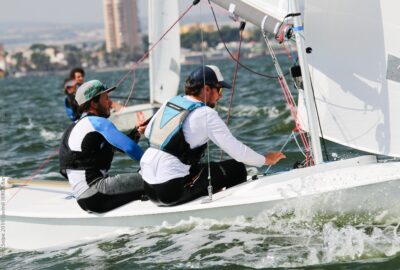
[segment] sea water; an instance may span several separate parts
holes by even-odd
[[[285,268],[312,269],[400,269],[400,240],[397,220],[386,218],[385,212],[361,215],[315,213],[308,208],[305,202],[294,209],[282,206],[263,212],[251,219],[243,216],[222,220],[189,218],[176,224],[162,224],[154,227],[134,228],[114,233],[82,244],[61,248],[26,252],[6,250],[0,260],[0,269],[110,269],[254,269]],[[62,85],[65,74],[39,77],[8,78],[0,80],[0,175],[15,178],[28,178],[57,148],[64,130],[70,123],[63,106],[64,96]],[[239,68],[229,125],[232,132],[237,138],[260,153],[279,150],[286,141],[294,126],[277,80],[264,78]],[[294,141],[290,141],[283,151],[288,157],[271,168],[270,172],[292,169],[294,163],[303,157]],[[138,163],[117,152],[110,174],[137,171]],[[64,181],[58,172],[58,159],[55,155],[32,179],[50,179]],[[103,72],[87,71],[86,80],[99,79],[109,85],[114,85],[127,71],[113,71]],[[133,96],[140,98],[148,98],[148,69],[140,69],[135,72],[136,87]],[[269,57],[243,60],[245,64],[262,73],[274,75],[275,71]],[[326,146],[329,159],[340,159],[356,156],[359,152],[327,142]],[[224,60],[206,63],[218,65],[229,83],[233,77],[234,65],[231,61]],[[229,109],[230,90],[225,88],[217,110],[225,120]],[[127,96],[130,88],[132,76],[112,95]],[[182,66],[181,90],[185,78],[195,66]],[[218,160],[221,152],[213,145],[210,152],[212,160]],[[280,56],[284,71],[292,65],[287,57]],[[142,139],[140,143],[143,148],[147,148],[147,141]],[[293,83],[288,76],[288,82],[291,87]]]

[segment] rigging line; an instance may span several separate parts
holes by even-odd
[[[212,200],[212,194],[213,190],[212,183],[211,175],[210,160],[210,151],[209,140],[207,140],[206,148],[207,154],[207,169],[208,177],[207,175],[208,181],[208,188],[207,186],[208,197],[205,201],[204,199],[203,202],[211,202]],[[205,85],[206,87],[205,72],[205,60],[204,45],[203,47],[204,42],[203,21],[201,21],[200,25],[201,25],[200,29],[201,37],[201,44],[202,58],[203,78],[203,87],[204,99],[204,103],[207,104],[206,100]],[[206,129],[208,128],[208,116],[207,109],[205,110],[206,114]],[[202,13],[202,7],[200,4],[200,17],[203,18]],[[208,136],[208,131],[206,131],[206,132]]]
[[[129,99],[136,100],[145,101],[149,101],[149,98],[141,98],[133,97]],[[114,96],[113,94],[112,99],[121,99],[125,100],[126,98],[126,96]]]
[[[270,43],[264,30],[265,29],[262,29],[262,33],[265,41],[270,52],[270,54],[273,60],[273,64],[275,65],[276,70],[278,74],[278,79],[286,100],[288,104],[291,111],[292,116],[303,143],[305,148],[308,154],[309,149],[309,145],[307,140],[301,129],[300,124],[297,120],[297,108],[295,104],[296,104],[291,94],[286,81],[282,73],[283,73],[280,67],[279,63],[277,59]],[[264,23],[262,23],[263,27]]]
[[[232,82],[232,89],[230,99],[227,116],[226,123],[226,124],[228,127],[229,123],[231,112],[233,101],[234,94],[235,90],[235,84],[237,76],[238,70],[238,66],[239,68],[238,62],[240,58],[241,46],[243,38],[243,32],[246,24],[243,20],[240,24],[239,35],[240,35],[239,40],[238,52],[237,57],[236,68],[235,66],[234,76]],[[220,159],[222,161],[224,153],[223,152],[221,148],[221,152]]]
[[[130,99],[133,94],[136,82],[136,71],[134,71],[132,77],[132,83],[130,91],[128,95],[124,104],[124,106],[128,106],[127,105]]]
[[[229,55],[233,61],[237,62],[240,66],[249,71],[260,76],[270,79],[277,78],[275,77],[277,76],[260,73],[254,70],[237,60],[236,59],[229,50],[222,36],[216,16],[212,5],[210,1],[211,0],[208,0],[209,6],[212,12],[214,19],[219,35],[220,39]]]
[[[122,82],[126,80],[130,73],[131,73],[148,57],[150,53],[158,44],[173,28],[190,10],[193,6],[197,5],[200,0],[194,0],[192,4],[181,14],[178,18],[163,34],[156,42],[149,47],[149,48],[138,61],[136,61],[127,73],[117,82],[115,86],[119,87]]]
[[[305,148],[308,154],[309,145],[307,140],[304,135],[300,126],[300,124],[297,120],[297,109],[292,95],[291,94],[278,61],[271,45],[268,39],[266,32],[262,28],[262,33],[267,46],[269,50],[270,54],[272,58],[272,61],[278,74],[278,80],[282,90],[287,103],[288,103],[290,111],[296,126],[301,138]],[[265,25],[263,21],[262,26]],[[266,18],[265,16],[264,21]]]
[[[294,140],[300,151],[303,155],[306,159],[307,158],[306,154],[305,154],[297,140],[296,135],[295,137],[294,131],[292,131],[293,137]]]
[[[286,141],[280,149],[279,152],[282,152],[286,146],[290,141],[290,140],[293,135],[293,130],[292,132],[288,137]],[[273,165],[269,165],[265,172],[264,171],[264,175],[267,175],[268,172]]]
[[[59,152],[59,147],[57,147],[47,158],[29,177],[23,182],[12,196],[7,200],[6,204],[8,204],[19,192],[22,188],[30,182],[33,178],[43,167],[46,164]]]
[[[315,107],[318,123],[320,132],[321,132],[322,143],[327,161],[331,160],[329,158],[329,156],[327,150],[326,143],[323,134],[320,118],[318,109],[315,96],[314,88],[311,77],[311,73],[309,71],[310,80],[311,84],[311,88],[313,96],[313,100]]]

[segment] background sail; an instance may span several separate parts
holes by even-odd
[[[305,8],[305,38],[306,46],[312,47],[312,53],[308,55],[312,82],[316,97],[317,105],[324,138],[350,147],[369,152],[391,156],[400,156],[400,24],[398,20],[399,1],[334,0],[307,0]],[[305,108],[299,105],[299,116],[306,125]]]
[[[157,102],[162,103],[167,99],[177,94],[179,85],[180,73],[180,45],[179,22],[175,26],[164,38],[150,54],[149,59],[150,94],[150,103]],[[149,0],[149,41],[150,45],[158,40],[162,35],[179,17],[178,0]]]

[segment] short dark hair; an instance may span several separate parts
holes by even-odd
[[[196,83],[191,76],[188,76],[185,83],[185,94],[187,95],[191,95],[195,96],[199,95],[204,85],[204,83]]]
[[[78,110],[79,114],[81,114],[89,110],[91,102],[93,101],[97,103],[98,103],[101,95],[98,95],[94,97],[88,101],[79,106]]]
[[[69,79],[74,79],[75,74],[76,72],[81,73],[84,77],[85,75],[85,73],[83,69],[79,67],[75,68],[74,68],[70,71],[70,75]]]

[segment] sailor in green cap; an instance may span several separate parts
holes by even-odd
[[[98,80],[92,80],[85,83],[78,88],[75,98],[82,115],[80,119],[70,125],[65,131],[61,141],[59,154],[60,164],[60,172],[70,183],[74,194],[80,207],[84,210],[91,212],[102,213],[109,211],[132,201],[141,199],[144,193],[143,182],[139,173],[122,174],[111,177],[108,173],[113,159],[115,149],[123,152],[133,159],[139,161],[143,155],[143,151],[132,138],[140,138],[139,131],[133,132],[128,136],[119,131],[112,122],[107,119],[110,115],[110,111],[112,102],[108,94],[117,87],[107,87]],[[138,129],[143,132],[143,126]]]

